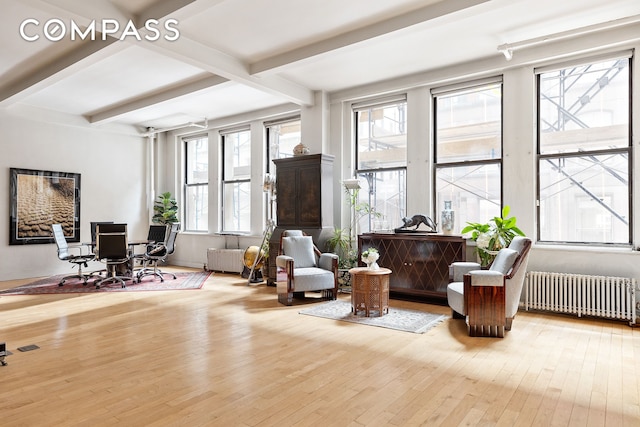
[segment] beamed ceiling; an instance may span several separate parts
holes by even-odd
[[[296,107],[313,105],[315,91],[346,96],[351,89],[428,76],[443,79],[444,71],[479,63],[486,69],[519,65],[545,45],[546,41],[514,51],[514,60],[507,62],[497,46],[541,39],[576,29],[620,23],[620,35],[612,35],[611,46],[639,33],[640,0],[205,0],[0,0],[0,108],[78,118],[93,126],[127,125],[143,132],[147,127],[166,128],[189,122],[217,119],[281,105]]]

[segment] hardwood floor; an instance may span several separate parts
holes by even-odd
[[[278,304],[274,288],[263,285],[249,285],[240,276],[215,273],[201,290],[28,296],[4,296],[0,298],[1,327],[0,338],[14,354],[7,358],[8,366],[0,367],[0,408],[3,426],[102,426],[119,424],[130,426],[355,426],[472,425],[529,426],[640,425],[640,332],[624,323],[520,311],[505,338],[468,338],[463,321],[450,319],[422,335],[299,315],[303,303],[289,307]],[[449,314],[447,307],[393,300],[390,305]],[[38,350],[19,352],[16,347],[36,343]],[[0,282],[2,290],[28,281]]]

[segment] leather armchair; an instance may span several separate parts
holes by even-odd
[[[489,270],[482,270],[473,267],[473,263],[456,263],[452,266],[453,272],[453,282],[448,285],[447,292],[448,305],[452,308],[454,318],[465,318],[467,323],[470,336],[483,336],[504,337],[504,330],[511,330],[512,323],[518,308],[523,287],[531,244],[531,240],[521,236],[516,236],[508,247],[500,250]]]
[[[306,236],[301,230],[287,230],[282,233],[280,244],[280,254],[276,259],[276,284],[279,303],[291,306],[294,296],[304,297],[304,291],[322,291],[322,299],[336,299],[338,290],[338,255],[331,253],[321,253],[313,243],[311,236]]]

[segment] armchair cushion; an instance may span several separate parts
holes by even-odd
[[[295,292],[311,291],[334,288],[334,273],[331,271],[325,270],[315,267],[308,267],[304,268],[295,268]],[[286,282],[277,282],[277,291],[280,293],[284,293],[288,291]]]
[[[501,273],[506,276],[509,272],[519,254],[518,251],[508,248],[504,248],[499,251],[490,268],[491,271],[496,271]]]
[[[447,300],[449,305],[453,311],[461,315],[466,315],[466,311],[464,301],[464,286],[462,281],[454,282],[449,284],[447,288]]]
[[[525,248],[529,243],[531,240],[527,238],[522,236],[515,236],[509,245],[509,249],[511,249],[516,250],[519,254],[522,253]]]
[[[282,238],[283,252],[287,255],[292,257],[295,261],[295,269],[299,268],[316,267],[316,259],[314,251],[313,241],[311,236],[290,236]]]

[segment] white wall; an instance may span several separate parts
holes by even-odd
[[[16,246],[9,245],[9,206],[10,167],[76,173],[81,173],[81,209],[80,214],[81,242],[91,241],[89,223],[93,221],[110,220],[129,223],[129,236],[133,239],[146,238],[148,223],[146,191],[146,156],[145,140],[129,130],[130,135],[107,131],[103,128],[94,129],[75,118],[59,117],[47,120],[45,113],[38,112],[28,115],[20,115],[0,110],[0,127],[2,134],[0,165],[0,187],[5,195],[0,212],[0,223],[4,224],[0,229],[0,281],[5,280],[45,276],[56,274],[72,274],[71,264],[58,260],[55,244],[35,244]],[[90,267],[105,268],[99,262]]]

